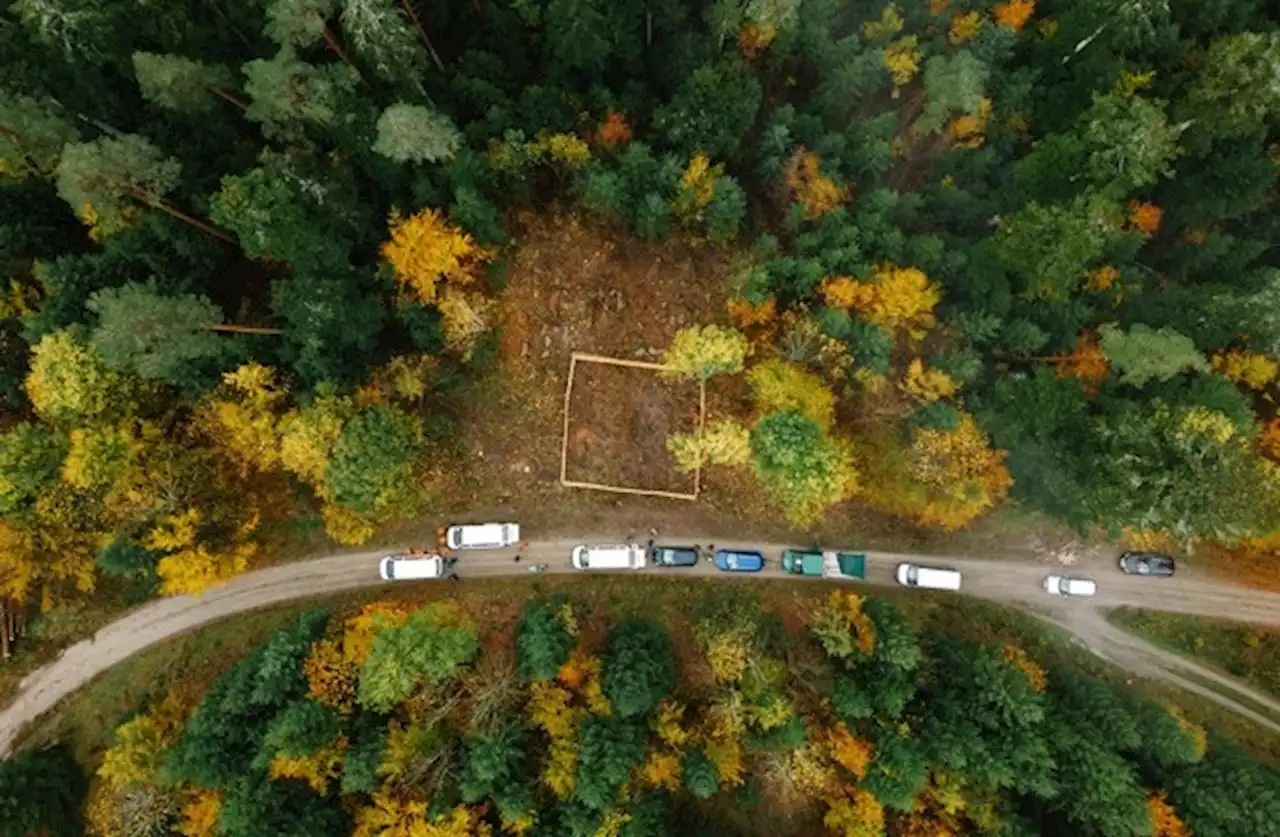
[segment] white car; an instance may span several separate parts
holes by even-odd
[[[901,563],[896,570],[896,580],[903,586],[955,591],[960,589],[962,577],[959,571],[949,568],[927,567],[910,563]]]
[[[1049,575],[1044,580],[1043,584],[1045,591],[1051,595],[1078,597],[1092,597],[1096,595],[1097,585],[1093,580],[1075,577],[1054,575]]]
[[[380,577],[386,581],[440,579],[444,574],[444,559],[438,555],[423,557],[400,555],[389,555],[381,559],[379,566]]]
[[[645,549],[638,544],[620,544],[595,546],[583,545],[576,546],[571,553],[571,563],[574,568],[582,570],[598,569],[604,570],[643,569],[646,565]]]
[[[501,549],[520,544],[520,526],[515,523],[486,523],[482,524],[452,525],[446,530],[446,544],[450,550],[480,549]]]

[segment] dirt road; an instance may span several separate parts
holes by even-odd
[[[1280,733],[1280,702],[1120,631],[1105,621],[1100,610],[1126,605],[1280,626],[1280,596],[1216,583],[1184,568],[1172,579],[1146,579],[1123,575],[1111,560],[1099,560],[1069,569],[1072,574],[1096,578],[1100,594],[1093,600],[1071,600],[1048,596],[1040,585],[1051,566],[1018,561],[868,552],[868,582],[893,585],[893,568],[903,559],[962,570],[965,594],[1022,606],[1067,631],[1093,652],[1141,676],[1158,678],[1201,695]],[[238,577],[199,596],[157,600],[137,608],[25,678],[12,704],[0,712],[0,757],[7,755],[20,730],[103,672],[148,647],[220,619],[268,605],[380,584],[376,563],[388,550],[349,553],[268,568]],[[547,563],[553,573],[574,573],[567,556],[575,543],[617,541],[617,535],[532,542],[521,564],[512,563],[513,550],[463,554],[457,569],[464,580],[526,574],[531,563]],[[781,577],[777,556],[788,545],[718,542],[718,548],[760,548],[770,560],[767,569],[756,577]],[[691,569],[645,570],[670,574],[716,575],[715,569],[705,562]],[[664,534],[662,542],[672,544],[708,543],[706,539]],[[1221,693],[1232,692],[1239,701]]]

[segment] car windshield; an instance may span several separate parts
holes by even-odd
[[[914,566],[909,566],[907,573],[907,578],[910,583],[915,584],[918,578],[918,568]]]

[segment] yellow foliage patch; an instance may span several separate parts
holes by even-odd
[[[345,737],[340,737],[334,744],[314,754],[298,757],[288,757],[278,754],[269,764],[269,774],[274,779],[297,779],[305,781],[313,790],[322,795],[326,793],[330,782],[338,778],[341,774],[348,743]]]
[[[573,794],[578,758],[578,746],[573,738],[552,737],[547,753],[547,762],[541,776],[542,783],[559,799],[566,800]]]
[[[951,119],[948,128],[952,141],[953,147],[978,148],[984,144],[985,138],[984,133],[990,118],[992,103],[991,99],[984,96],[980,101],[978,113],[974,114],[962,114]]]
[[[817,154],[801,150],[793,155],[788,164],[785,174],[785,182],[795,201],[801,204],[807,219],[815,219],[832,210],[851,197],[850,190],[839,186],[829,177],[822,174],[820,160]]]
[[[1274,381],[1280,373],[1280,363],[1262,354],[1233,349],[1216,353],[1212,360],[1214,368],[1226,378],[1253,390],[1262,390]]]
[[[382,254],[392,268],[403,289],[413,298],[425,304],[435,304],[439,294],[439,285],[444,281],[460,287],[473,282],[480,267],[492,258],[492,254],[475,243],[469,234],[447,222],[438,210],[426,209],[402,220],[393,215],[390,221],[392,238],[382,246]]]
[[[1150,795],[1147,802],[1149,814],[1153,830],[1153,837],[1191,837],[1191,833],[1178,816],[1173,806],[1167,802],[1164,791]]]
[[[844,723],[841,722],[826,731],[824,744],[827,752],[833,760],[859,779],[864,778],[868,767],[874,755],[874,746],[869,742],[855,737]]]
[[[757,409],[762,414],[780,411],[795,411],[807,417],[820,427],[823,432],[828,432],[834,420],[835,395],[818,376],[787,360],[777,357],[773,357],[752,367],[747,375]]]
[[[682,771],[682,763],[679,756],[669,752],[658,750],[651,750],[640,770],[641,781],[648,787],[663,789],[673,792],[680,790]]]
[[[161,580],[161,592],[167,595],[195,595],[214,585],[228,580],[245,571],[258,549],[257,543],[245,543],[229,547],[225,551],[211,552],[203,545],[173,553],[160,559],[157,565],[157,571]]]
[[[359,675],[359,664],[345,655],[341,641],[327,639],[313,643],[309,654],[304,662],[303,669],[308,681],[308,697],[323,705],[336,709],[345,714],[350,714],[354,711]]]
[[[921,57],[917,36],[911,35],[897,39],[885,46],[883,53],[883,62],[894,83],[893,98],[898,98],[901,88],[912,80],[919,68]]]
[[[948,39],[954,45],[959,45],[965,43],[975,37],[981,29],[983,21],[981,13],[977,11],[971,11],[966,13],[956,12],[952,18],[948,30]]]
[[[754,60],[771,44],[777,33],[776,27],[768,23],[759,24],[753,23],[748,23],[739,31],[738,44],[740,53],[748,61]]]
[[[183,810],[183,818],[179,826],[180,833],[187,837],[213,837],[217,832],[219,815],[221,810],[222,798],[218,791],[198,788],[187,792],[187,797]]]
[[[872,794],[860,788],[848,787],[827,798],[828,809],[823,818],[824,826],[842,837],[881,837],[884,833],[884,815],[882,805]]]
[[[597,141],[602,148],[611,149],[618,148],[631,140],[632,134],[630,126],[622,113],[610,109],[607,113],[605,118],[597,129]]]
[[[923,403],[929,403],[955,395],[959,387],[952,378],[941,370],[925,369],[922,359],[916,358],[909,363],[901,385],[903,393]]]

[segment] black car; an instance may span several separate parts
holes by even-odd
[[[1158,553],[1150,552],[1125,552],[1120,556],[1119,563],[1120,568],[1124,573],[1145,576],[1157,576],[1168,577],[1174,575],[1176,563],[1172,557]]]
[[[650,552],[650,559],[654,566],[679,567],[690,567],[696,565],[698,560],[698,550],[694,547],[654,546]]]

